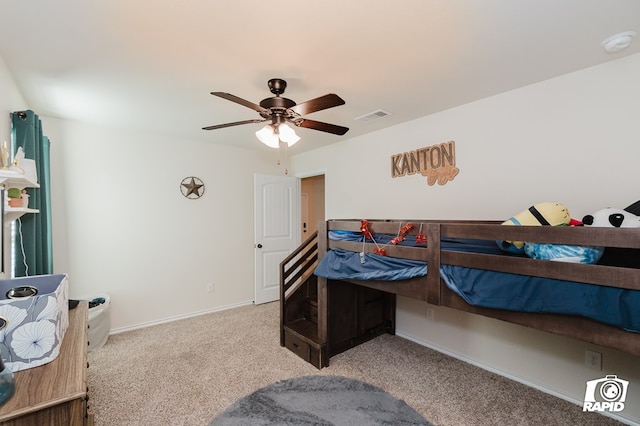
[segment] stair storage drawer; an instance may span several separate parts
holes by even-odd
[[[311,348],[309,344],[298,337],[292,334],[288,331],[285,331],[285,347],[295,353],[307,362],[311,362]]]

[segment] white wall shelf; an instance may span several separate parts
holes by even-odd
[[[39,184],[25,175],[9,169],[0,169],[0,187],[5,190],[5,200],[1,200],[4,202],[4,214],[3,221],[5,226],[27,213],[39,213],[39,210],[25,207],[9,207],[6,202],[6,190],[10,188],[17,188],[21,190],[27,188],[39,188]]]
[[[39,184],[35,181],[24,175],[14,171],[7,169],[0,169],[0,184],[6,189],[13,187],[23,189],[28,187],[33,188],[39,188]]]
[[[25,208],[14,208],[5,206],[4,216],[4,220],[5,224],[7,224],[17,219],[26,214],[31,213],[39,213],[39,210],[35,209]]]

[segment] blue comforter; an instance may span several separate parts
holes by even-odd
[[[441,265],[441,276],[448,287],[471,305],[483,307],[533,313],[546,313],[578,315],[634,332],[640,332],[640,291],[629,290],[583,283],[520,275],[448,265]]]
[[[315,270],[315,275],[329,279],[333,279],[337,280],[344,279],[398,281],[427,275],[427,263],[406,259],[395,258],[373,254],[364,254],[337,249],[334,249],[327,252]]]

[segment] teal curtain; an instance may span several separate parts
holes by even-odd
[[[40,211],[36,214],[26,214],[21,217],[16,229],[16,238],[12,255],[15,260],[14,276],[18,277],[49,274],[53,273],[50,179],[50,140],[43,134],[41,121],[32,110],[12,113],[12,135],[14,155],[18,147],[22,147],[26,158],[35,160],[38,178],[39,188],[28,188],[29,200],[29,207]]]

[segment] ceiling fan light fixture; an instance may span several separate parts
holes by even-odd
[[[260,130],[255,133],[257,138],[263,143],[268,146],[272,148],[279,148],[279,140],[278,136],[275,132],[273,126],[267,125]]]
[[[288,144],[288,146],[292,146],[301,139],[290,126],[285,123],[283,123],[278,126],[278,131],[280,140]]]

